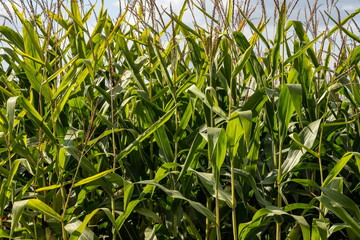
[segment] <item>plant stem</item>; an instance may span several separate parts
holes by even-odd
[[[67,233],[65,229],[65,224],[63,218],[61,222],[62,230],[62,238],[63,240],[67,240]]]
[[[278,189],[277,196],[277,207],[281,208],[282,206],[281,193],[280,189],[281,177],[282,173],[281,175],[282,156],[282,146],[283,140],[281,135],[279,140],[278,159],[278,163],[277,168],[278,166],[277,184]],[[281,240],[281,225],[282,223],[277,222],[276,225],[276,240]]]
[[[110,46],[110,44],[108,44],[108,56],[109,60],[110,76],[111,96],[110,100],[111,116],[112,143],[113,155],[113,167],[115,170],[116,166],[116,158],[117,154],[116,150],[115,135],[114,128],[115,124],[114,103],[114,90],[115,86],[113,76],[114,72],[112,64],[112,54]],[[116,219],[115,210],[115,203],[114,196],[110,196],[111,204],[111,212],[114,219]],[[113,240],[116,240],[116,229],[113,225],[112,230],[112,232]]]
[[[236,211],[235,213],[236,206],[235,191],[235,187],[234,164],[234,158],[231,162],[231,185],[232,209],[232,219],[233,235],[233,239],[237,239],[237,232],[236,215]]]
[[[206,235],[205,239],[208,240],[210,240],[211,228],[211,222],[209,218],[207,216],[206,221]],[[206,206],[209,209],[213,208],[212,207],[212,202],[210,197],[207,197]]]
[[[215,184],[215,200],[216,218],[216,231],[217,239],[221,239],[220,222],[220,217],[219,200],[219,185],[220,177],[218,176],[219,181],[216,181]],[[216,173],[219,175],[220,175],[220,172]]]

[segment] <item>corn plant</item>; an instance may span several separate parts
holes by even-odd
[[[39,4],[42,14],[32,7],[12,1],[9,18],[13,24],[0,26],[1,55],[0,80],[0,180],[0,239],[298,239],[360,239],[359,183],[360,175],[360,50],[358,32],[352,28],[360,8],[338,21],[330,12],[321,13],[324,21],[336,23],[321,33],[316,32],[316,20],[313,14],[307,22],[289,19],[292,3],[275,1],[278,7],[273,19],[277,23],[272,41],[265,34],[271,19],[267,17],[264,1],[260,1],[263,11],[262,19],[254,22],[250,17],[253,12],[248,0],[242,9],[237,1],[214,1],[211,12],[204,7],[204,1],[185,1],[180,9],[162,9],[152,1],[131,1],[121,9],[119,17],[113,21],[102,1],[99,12],[93,4],[86,8],[83,1],[58,1],[53,5]],[[187,24],[183,16],[188,12],[200,14],[206,19],[207,26]],[[91,17],[97,19],[93,29],[88,28]],[[251,36],[245,34],[246,27],[252,31]],[[313,11],[317,6],[308,6]]]

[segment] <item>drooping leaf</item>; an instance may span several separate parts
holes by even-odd
[[[302,130],[298,136],[299,141],[297,142],[292,143],[291,147],[286,159],[285,160],[282,165],[282,173],[284,174],[292,170],[300,161],[302,156],[306,153],[306,149],[304,147],[311,149],[316,139],[318,131],[320,126],[321,121],[320,119],[311,123]]]

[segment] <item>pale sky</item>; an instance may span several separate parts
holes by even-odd
[[[341,15],[341,20],[347,16],[346,10],[349,13],[351,13],[360,7],[360,0],[338,0],[336,5],[339,10]],[[170,6],[171,4],[174,13],[177,13],[180,9],[184,1],[185,0],[156,0],[157,5],[169,11],[170,11]],[[105,8],[107,8],[110,15],[114,18],[118,17],[119,9],[119,0],[105,0]],[[272,31],[273,27],[274,21],[273,15],[275,7],[274,0],[264,0],[266,7],[267,13],[267,17],[271,19],[268,25],[268,30]],[[304,20],[306,16],[304,10],[298,11],[306,6],[306,0],[300,0],[289,19],[290,20],[296,19],[299,15],[300,20]],[[318,4],[319,8],[317,13],[321,12],[327,18],[324,11],[328,11],[326,2],[334,2],[334,0],[318,0]],[[261,11],[261,7],[259,4],[250,19],[255,22],[260,19],[262,15]],[[203,14],[198,11],[195,15],[197,24],[204,27],[206,26],[203,16]],[[187,11],[184,16],[183,20],[186,24],[191,25],[194,21],[193,17],[189,11]],[[210,14],[212,11],[212,2],[215,0],[205,0],[207,10]],[[325,25],[324,25],[320,14],[318,14],[319,21],[319,31],[325,30]],[[333,8],[330,14],[335,20],[338,20],[338,14],[335,8]],[[354,19],[360,27],[360,13]],[[257,0],[250,1],[252,6],[256,6],[258,2]],[[132,2],[135,0],[120,0],[123,2],[121,6],[125,6],[124,2]],[[224,6],[228,4],[228,0],[220,0],[223,2]],[[329,23],[329,27],[335,26],[335,24],[330,21]],[[235,0],[235,2],[243,2],[246,0]],[[312,4],[316,1],[313,0],[308,1]],[[194,2],[198,2],[200,0],[193,0]],[[288,3],[292,2],[291,0],[287,0]],[[357,35],[360,35],[360,32],[357,32]],[[354,23],[349,22],[354,26]],[[353,28],[355,31],[356,27]]]
[[[347,16],[346,11],[351,13],[360,7],[360,0],[338,0],[336,5],[340,11],[341,17],[343,18]],[[177,13],[180,9],[184,1],[185,0],[155,0],[157,5],[170,12],[170,6],[171,4],[174,13]],[[108,0],[104,0],[105,7],[112,18],[114,19],[118,16],[119,12],[119,0]],[[274,23],[273,15],[274,9],[274,0],[264,0],[265,4],[266,4],[267,16],[271,18],[269,25]],[[300,9],[307,5],[305,0],[300,0],[292,15],[289,19],[295,19]],[[195,19],[197,23],[201,26],[206,26],[203,16],[203,14],[198,11],[195,11]],[[318,5],[320,6],[318,12],[325,13],[323,12],[327,9],[326,2],[332,2],[336,0],[318,0]],[[186,11],[183,21],[187,24],[191,26],[194,21],[190,11]],[[259,4],[251,18],[255,22],[261,18],[261,7]],[[212,2],[215,0],[204,0],[206,4],[207,11],[211,14],[212,8]],[[92,3],[97,3],[96,9],[99,9],[101,5],[101,0],[84,0],[85,5],[89,1]],[[0,15],[7,16],[7,14],[3,6],[0,3]],[[120,0],[122,2],[122,6],[125,6],[125,3],[132,3],[136,0]],[[332,9],[331,16],[337,19],[337,13],[336,9]],[[250,6],[256,6],[259,0],[254,0],[250,1]],[[301,20],[305,20],[305,15],[303,9],[299,16]],[[360,25],[360,13],[354,20]],[[11,9],[10,5],[8,0],[3,0],[4,3]],[[224,6],[228,4],[228,0],[220,0],[223,2]],[[93,24],[96,20],[92,19],[89,25]],[[246,0],[235,0],[235,2],[243,2]],[[315,1],[313,0],[308,1],[312,4]],[[193,0],[194,2],[198,2],[200,0]],[[291,0],[287,0],[288,3],[292,2]],[[320,28],[322,24],[322,21],[320,21]],[[331,23],[329,24],[332,26],[335,24]],[[320,13],[318,16],[321,19]],[[15,1],[19,3],[19,0]]]
[[[347,15],[346,11],[350,13],[354,12],[358,8],[360,7],[360,0],[339,0],[336,5],[339,10],[342,19],[346,17]],[[267,31],[264,36],[272,39],[274,34],[274,25],[275,23],[273,15],[275,7],[274,0],[264,0],[265,4],[266,4],[267,16],[271,18],[267,26]],[[170,5],[174,13],[178,13],[185,0],[155,0],[160,9],[164,9],[168,12],[170,12]],[[112,18],[116,20],[120,11],[119,6],[119,0],[108,0],[104,0],[105,7]],[[336,0],[318,0],[318,4],[319,8],[317,12],[317,15],[320,21],[319,24],[318,34],[325,30],[325,26],[319,13],[323,13],[326,18],[325,11],[329,11],[327,8],[326,2],[333,2]],[[195,20],[198,25],[207,29],[203,14],[194,8]],[[306,0],[299,0],[299,2],[293,13],[289,18],[289,20],[296,19],[300,9],[303,9],[306,5]],[[194,23],[194,19],[189,10],[187,10],[183,18],[183,22],[191,27]],[[255,23],[260,20],[262,14],[260,5],[258,5],[255,11],[252,15],[250,19]],[[84,0],[85,5],[87,2],[96,3],[96,13],[101,8],[101,0]],[[212,2],[215,0],[203,0],[206,4],[207,12],[211,14],[212,10]],[[1,15],[6,16],[7,14],[3,6],[0,3],[0,21],[3,22],[1,19]],[[89,30],[91,30],[95,24],[95,19],[93,16],[88,23]],[[355,22],[349,22],[353,28],[354,34],[359,36],[360,33],[355,26]],[[248,26],[243,29],[244,34],[247,36],[252,36],[251,31]],[[330,13],[332,17],[337,20],[338,16],[336,9],[334,7]],[[125,7],[126,3],[133,3],[137,0],[120,0],[122,2],[121,6]],[[305,11],[301,10],[299,17],[303,22],[305,18]],[[356,23],[360,26],[360,13],[354,19]],[[260,1],[256,0],[251,0],[249,5],[254,6]],[[3,1],[11,10],[11,7],[8,0],[3,0]],[[329,25],[330,29],[336,25],[330,21]],[[220,0],[223,2],[224,6],[228,4],[228,0]],[[246,0],[235,0],[235,2],[243,2]],[[312,5],[315,0],[309,0]],[[287,0],[287,4],[293,1],[291,0]],[[168,19],[164,13],[163,18]],[[199,0],[191,0],[195,2],[199,2]],[[65,2],[70,2],[70,0],[66,0]],[[19,2],[19,0],[14,1]]]

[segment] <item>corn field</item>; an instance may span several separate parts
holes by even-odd
[[[291,12],[298,1],[275,1],[275,13],[266,12],[266,1],[239,1],[215,1],[206,9],[204,0],[184,0],[180,9],[163,8],[153,0],[128,1],[126,5],[119,3],[119,16],[113,19],[104,6],[104,1],[86,5],[83,1],[32,1],[0,2],[8,13],[0,27],[0,239],[249,239],[287,239],[291,240],[360,239],[360,32],[356,19],[360,8],[343,16],[339,12],[317,11],[317,6],[307,1],[307,20],[293,19]],[[207,24],[190,23],[184,16],[190,13],[196,21],[200,14]],[[328,8],[336,9],[336,1],[328,0]],[[255,8],[262,9],[257,19],[253,15]],[[273,36],[268,33],[271,23],[275,23]],[[319,29],[319,21],[326,22],[325,29]],[[90,27],[89,20],[94,19],[95,25]]]

